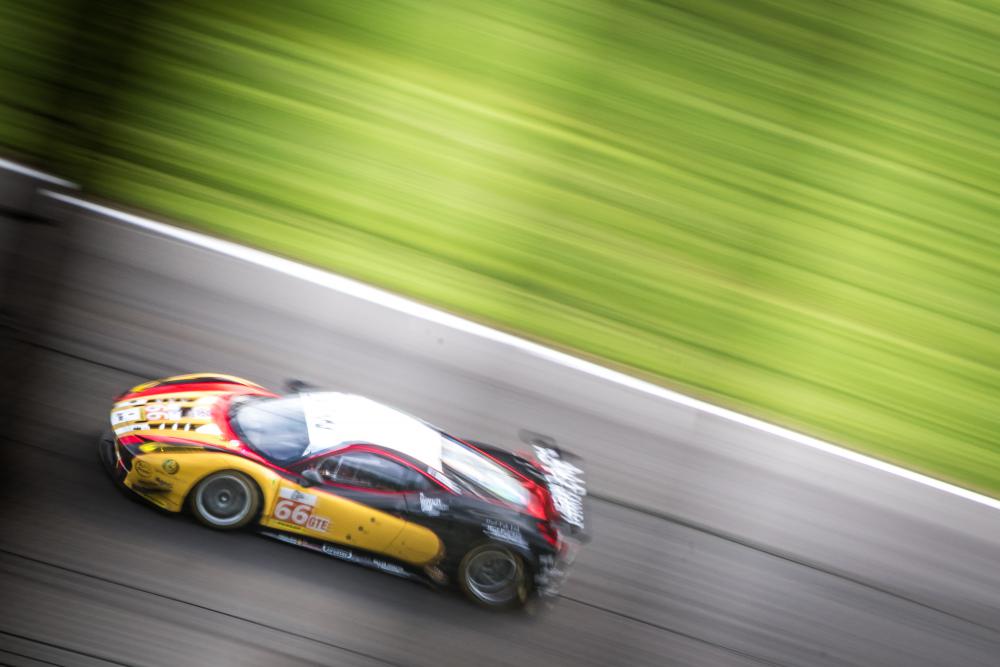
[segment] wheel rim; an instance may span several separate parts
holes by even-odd
[[[237,524],[245,518],[250,510],[251,490],[245,480],[235,475],[223,474],[215,477],[199,487],[196,497],[196,505],[202,516],[215,525],[224,526]]]
[[[517,592],[519,573],[519,567],[514,557],[505,551],[495,550],[488,550],[479,553],[472,557],[467,567],[467,583],[470,590],[479,598],[489,603],[506,603],[516,596]]]

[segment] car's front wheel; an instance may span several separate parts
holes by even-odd
[[[458,569],[458,583],[465,594],[473,601],[482,606],[493,608],[508,608],[523,605],[527,598],[527,586],[524,563],[521,557],[507,548],[492,542],[472,548],[463,558]]]
[[[108,474],[117,484],[121,483],[125,476],[125,471],[118,467],[115,452],[115,438],[114,433],[109,427],[101,435],[98,440],[98,456],[102,466]]]
[[[222,530],[234,530],[246,526],[257,516],[261,502],[261,494],[254,481],[244,474],[236,471],[223,471],[209,475],[198,484],[191,494],[189,503],[192,512],[200,522],[212,528]]]

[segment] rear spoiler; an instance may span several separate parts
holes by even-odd
[[[587,499],[586,483],[581,458],[560,448],[552,437],[521,429],[518,434],[520,439],[531,447],[535,465],[543,475],[558,516],[558,522],[562,530],[578,540],[586,540],[589,536],[589,503]]]

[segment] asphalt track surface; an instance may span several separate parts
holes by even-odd
[[[22,308],[41,310],[43,330],[21,344],[15,426],[6,432],[0,476],[0,663],[16,665],[750,665],[1000,665],[1000,512],[810,449],[512,356],[516,352],[480,350],[469,342],[215,254],[90,216],[66,221],[49,237],[63,239],[55,253],[27,264],[31,287],[53,298],[22,295]],[[364,393],[413,412],[457,433],[514,446],[519,427],[548,433],[589,461],[593,536],[554,607],[521,614],[490,614],[450,595],[249,534],[211,533],[186,516],[168,516],[121,496],[100,472],[93,448],[112,396],[139,380],[194,370],[226,371],[274,385],[291,376]],[[3,234],[21,224],[5,220]]]

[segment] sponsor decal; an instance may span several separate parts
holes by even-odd
[[[527,543],[517,525],[493,519],[486,519],[483,525],[483,533],[497,540],[523,547],[528,547]]]
[[[124,423],[138,421],[141,417],[139,408],[130,408],[126,409],[115,410],[111,414],[111,422],[113,426],[119,425]]]
[[[190,411],[188,416],[193,419],[200,420],[210,420],[212,417],[212,410],[210,406],[195,406]]]
[[[156,403],[150,403],[145,406],[145,417],[147,421],[176,421],[181,419],[182,413],[181,406],[176,404]]]
[[[281,498],[288,499],[294,502],[311,506],[315,506],[317,498],[317,496],[299,491],[299,490],[284,487],[279,490],[279,495]]]
[[[149,428],[148,424],[144,422],[137,423],[133,423],[126,425],[114,428],[115,435],[121,436],[135,430],[145,429]]]
[[[150,476],[152,473],[152,467],[146,462],[142,460],[136,459],[134,466],[136,471],[139,476],[146,477]]]
[[[391,573],[399,575],[405,575],[407,574],[406,570],[402,567],[393,563],[379,559],[373,559],[372,564],[379,569]]]
[[[429,496],[428,497],[421,492],[419,498],[421,511],[429,516],[438,516],[440,513],[448,510],[448,505],[440,498]]]
[[[168,474],[172,475],[176,474],[179,470],[179,464],[173,459],[167,459],[162,463],[162,467],[164,471]]]
[[[556,509],[563,520],[582,529],[584,525],[583,499],[586,494],[586,489],[583,479],[583,470],[576,466],[562,459],[556,450],[546,447],[535,445],[534,449],[539,462],[545,468],[545,476]]]
[[[317,531],[324,532],[328,530],[330,522],[328,518],[313,515],[308,520],[306,524],[307,528]]]
[[[321,417],[313,421],[312,428],[318,429],[333,430],[337,428],[337,424],[332,418],[328,417]]]
[[[329,519],[311,515],[318,498],[314,495],[305,493],[288,487],[279,489],[279,498],[272,513],[275,520],[315,530],[327,530],[329,526]]]
[[[344,417],[339,413],[343,408],[338,401],[323,394],[316,394],[304,392],[301,395],[307,426],[307,430],[310,442],[321,448],[338,445],[344,439]],[[351,418],[347,418],[348,424]]]
[[[331,545],[324,544],[322,547],[322,552],[330,556],[346,560],[351,560],[354,558],[354,554],[351,550],[338,547]]]

